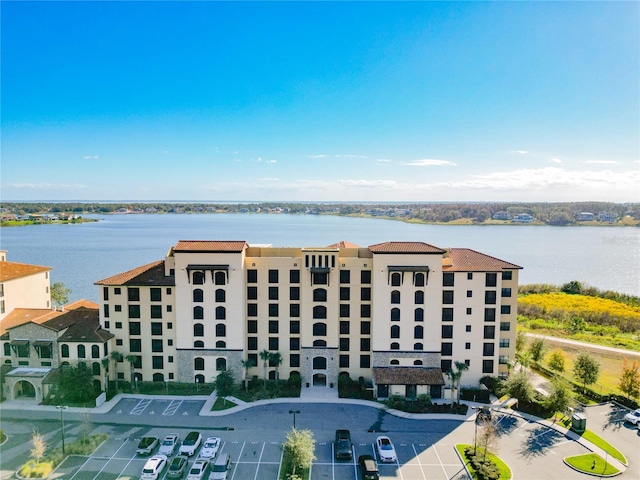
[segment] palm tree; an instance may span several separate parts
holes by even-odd
[[[455,394],[456,386],[458,383],[459,379],[462,373],[456,370],[450,369],[445,373],[448,378],[450,379],[451,383],[451,398],[452,408],[455,398],[456,398]]]
[[[460,401],[460,384],[463,373],[469,369],[469,366],[464,362],[455,361],[454,363],[457,371],[457,376],[456,380],[457,386],[456,385],[457,391],[457,402],[459,405]]]
[[[243,360],[241,361],[242,365],[245,370],[245,376],[244,380],[245,390],[249,389],[248,388],[248,374],[249,369],[255,366],[255,361],[254,363],[253,359],[248,358],[247,360]]]
[[[283,359],[282,356],[280,352],[274,352],[269,354],[269,363],[276,367],[275,368],[276,380],[276,384],[279,380],[279,370],[278,372],[279,366],[283,363]]]
[[[114,362],[115,384],[116,394],[118,391],[118,369],[117,364],[123,360],[123,354],[115,350],[111,352],[111,358]]]
[[[134,366],[137,361],[137,356],[130,354],[125,357],[125,358],[130,364],[130,379],[131,385],[133,388],[134,382]]]
[[[105,373],[104,378],[104,389],[106,393],[108,390],[108,375],[110,362],[109,358],[102,358],[101,363]]]
[[[265,349],[259,353],[260,359],[263,360],[263,375],[264,385],[266,389],[267,365],[270,355],[270,352]]]

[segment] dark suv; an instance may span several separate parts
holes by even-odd
[[[335,435],[335,456],[336,460],[348,460],[352,459],[352,444],[350,432],[349,430],[336,430]]]
[[[373,456],[369,455],[361,455],[358,459],[361,475],[362,480],[379,480],[379,476],[377,464]]]

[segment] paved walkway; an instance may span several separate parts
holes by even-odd
[[[551,343],[557,343],[571,345],[595,351],[604,351],[631,357],[640,357],[640,352],[618,348],[605,346],[563,338],[546,335],[535,334],[526,332],[525,335],[531,338],[540,338]]]

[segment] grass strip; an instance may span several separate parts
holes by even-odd
[[[510,480],[512,477],[512,473],[508,465],[496,455],[489,452],[487,452],[486,457],[495,464],[500,474],[500,480]],[[478,479],[476,472],[465,453],[465,448],[473,446],[469,444],[456,444],[455,447],[463,460],[473,479]],[[480,447],[476,447],[479,454],[483,454],[483,449]]]
[[[235,403],[229,400],[225,400],[225,399],[221,397],[217,397],[216,401],[215,401],[213,407],[212,405],[211,411],[219,411],[224,410],[235,407],[236,405]]]
[[[281,466],[279,480],[289,480],[289,476],[292,475],[293,468],[291,460],[290,455],[287,449],[284,449]],[[298,469],[295,474],[302,480],[309,480],[310,473],[310,469]]]
[[[620,473],[619,470],[614,467],[599,455],[594,453],[586,454],[564,458],[565,463],[566,463],[575,469],[584,473],[602,476],[611,476]]]
[[[606,451],[611,456],[615,458],[621,462],[625,465],[628,465],[628,462],[625,456],[618,450],[599,436],[592,431],[587,429],[582,435],[584,439],[589,441],[595,445]]]

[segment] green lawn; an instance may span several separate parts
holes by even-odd
[[[610,455],[615,458],[621,462],[625,465],[629,465],[628,464],[626,457],[619,451],[613,446],[600,437],[592,431],[587,429],[582,435],[583,439],[590,441],[590,442],[606,451]]]
[[[566,457],[564,461],[575,469],[588,474],[602,476],[608,476],[620,473],[618,470],[609,463],[605,463],[605,459],[594,453],[593,453],[570,457]]]
[[[225,399],[221,397],[217,397],[217,398],[214,404],[211,409],[213,411],[219,411],[228,409],[236,406],[237,405],[233,402],[229,400],[224,401],[226,400]]]
[[[487,451],[487,458],[495,464],[497,468],[500,473],[500,479],[505,480],[510,480],[512,476],[512,473],[508,465],[497,456]],[[473,479],[477,479],[477,477],[474,469],[465,453],[465,448],[472,446],[468,444],[456,444],[455,448],[458,452],[465,463]],[[482,454],[482,448],[477,447],[478,452]]]
[[[279,480],[288,480],[288,475],[290,475],[292,471],[292,467],[289,455],[286,449],[284,449],[281,465]],[[309,469],[303,469],[296,472],[296,473],[300,478],[302,480],[309,480],[310,473]]]

